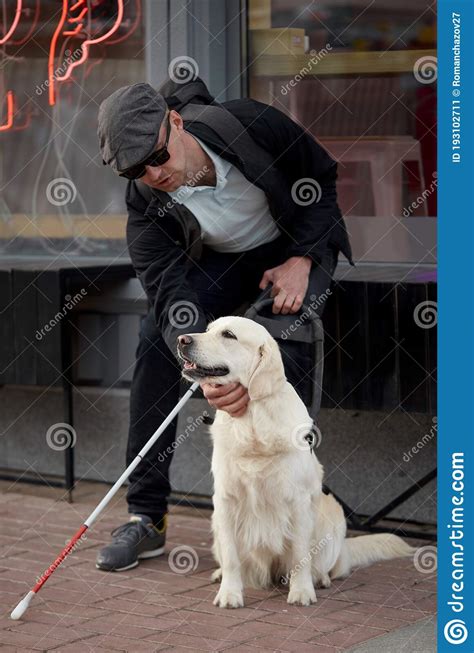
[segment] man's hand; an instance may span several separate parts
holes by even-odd
[[[273,284],[271,295],[274,299],[272,310],[274,314],[283,313],[281,314],[295,313],[299,311],[301,307],[308,288],[308,280],[312,262],[309,257],[291,257],[284,263],[274,268],[265,271],[258,287],[263,290],[267,287],[269,283]]]
[[[210,406],[226,412],[232,417],[240,417],[246,412],[248,403],[250,399],[246,388],[242,384],[234,382],[222,385],[207,383],[202,383],[201,386],[205,398],[207,399]]]

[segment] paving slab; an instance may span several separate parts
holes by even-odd
[[[141,562],[137,568],[121,573],[105,573],[96,569],[94,563],[97,550],[110,539],[110,530],[128,519],[123,492],[119,494],[96,524],[35,598],[23,619],[15,622],[9,618],[10,611],[26,593],[106,492],[107,485],[81,482],[76,490],[74,503],[68,504],[61,489],[0,482],[0,524],[6,524],[9,535],[0,541],[0,647],[1,651],[75,653],[184,651],[225,651],[259,653],[267,651],[309,653],[337,653],[341,651],[426,653],[434,651],[435,574],[418,571],[410,559],[380,562],[369,568],[356,570],[346,579],[334,582],[331,588],[317,591],[318,603],[308,607],[289,606],[286,601],[287,589],[283,586],[266,591],[248,589],[245,594],[245,607],[240,610],[219,609],[211,604],[218,587],[209,580],[214,565],[211,552],[210,511],[171,505],[165,556]],[[173,563],[173,550],[185,546],[192,563],[185,573]]]

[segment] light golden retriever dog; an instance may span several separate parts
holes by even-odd
[[[213,580],[222,582],[213,604],[223,607],[236,608],[244,605],[243,587],[266,588],[281,581],[289,583],[288,603],[306,606],[316,601],[315,587],[329,587],[332,579],[346,577],[353,567],[402,556],[411,556],[414,550],[400,538],[389,533],[346,538],[346,522],[342,508],[333,496],[322,493],[323,469],[305,438],[311,430],[312,420],[303,402],[285,376],[281,355],[277,344],[264,327],[249,319],[231,316],[219,318],[209,325],[206,332],[180,336],[178,340],[179,357],[184,361],[183,374],[188,380],[215,383],[239,382],[248,388],[250,400],[245,415],[235,418],[218,409],[211,430],[213,444],[212,471],[214,479],[213,554],[219,567],[213,575]]]

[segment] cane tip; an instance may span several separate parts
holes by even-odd
[[[34,595],[34,592],[30,591],[18,604],[12,612],[10,616],[12,620],[20,620],[28,608],[31,601]]]

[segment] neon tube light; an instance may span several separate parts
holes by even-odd
[[[20,19],[22,8],[22,0],[17,0],[17,4],[16,8],[15,17],[10,28],[4,36],[0,40],[0,45],[5,44],[10,38],[16,29],[18,25]]]
[[[84,27],[86,14],[89,10],[89,6],[84,6],[86,0],[78,0],[68,9],[69,0],[63,0],[63,6],[60,20],[52,38],[50,47],[48,65],[49,97],[49,104],[53,106],[56,102],[56,83],[68,80],[71,76],[73,69],[82,64],[89,57],[89,45],[99,43],[104,41],[117,31],[122,21],[124,12],[124,0],[117,0],[117,16],[112,27],[104,34],[97,38],[87,38],[81,45],[81,56],[77,61],[73,61],[63,75],[55,75],[54,69],[56,48],[58,40],[61,35],[70,37],[78,35]],[[77,16],[68,16],[68,12],[75,11],[82,8],[80,12]],[[75,29],[64,29],[67,24],[78,23]]]
[[[6,123],[0,125],[0,131],[6,131],[12,128],[13,124],[14,106],[14,94],[11,90],[7,92],[6,100],[7,102],[7,118]]]

